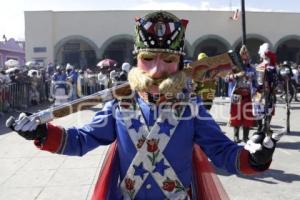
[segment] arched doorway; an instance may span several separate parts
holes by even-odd
[[[296,62],[298,65],[300,62],[300,37],[298,36],[289,36],[282,39],[278,42],[276,46],[277,46],[276,50],[277,60],[278,63],[282,62],[286,60]]]
[[[262,44],[267,42],[268,43],[271,45],[271,44],[267,39],[262,36],[258,35],[250,35],[252,36],[247,35],[247,45],[246,45],[250,55],[251,59],[251,63],[259,63],[260,61],[260,57],[258,53],[259,48]],[[242,45],[241,37],[233,46],[235,51],[238,52],[239,52]]]
[[[91,68],[95,66],[96,66],[97,61],[97,57],[96,52],[97,52],[97,48],[95,44],[89,40],[80,36],[71,36],[69,37],[64,39],[57,44],[55,50],[56,51],[55,62],[56,64],[65,65],[69,63],[77,68],[87,68],[87,67]]]
[[[197,58],[199,53],[202,52],[206,53],[209,56],[213,56],[226,52],[230,49],[230,46],[228,42],[222,38],[218,36],[206,36],[199,39],[194,43],[194,47],[193,58],[195,61]]]
[[[133,54],[132,54],[134,47],[134,43],[133,39],[125,38],[120,38],[114,40],[108,44],[107,45],[104,49],[102,56],[102,60],[103,59],[107,58],[115,60],[118,62],[119,67],[121,66],[123,62],[127,62],[131,64],[132,65],[134,61]]]

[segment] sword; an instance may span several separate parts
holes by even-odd
[[[61,118],[73,113],[83,110],[114,99],[129,99],[133,97],[133,93],[128,82],[124,82],[124,83],[114,87],[100,91],[88,96],[83,97],[67,103],[41,111],[30,116],[29,115],[30,119],[34,119],[38,120],[40,124],[46,123],[51,121],[56,118]],[[183,70],[188,77],[194,80],[199,81],[204,73],[209,72],[215,77],[217,76],[224,76],[228,73],[234,70],[240,71],[242,68],[242,63],[239,55],[231,51],[231,52],[221,54],[216,56],[204,58],[204,59],[191,63],[188,67],[184,68]],[[11,115],[6,122],[6,127],[12,127],[15,122],[15,118]]]

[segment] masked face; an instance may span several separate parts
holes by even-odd
[[[142,52],[138,54],[137,64],[137,68],[141,69],[142,70],[152,78],[156,79],[165,78],[174,73],[177,72],[180,56],[175,54],[160,53],[146,52]]]
[[[178,67],[180,56],[175,54],[160,53],[146,52],[142,52],[138,54],[137,67],[131,69],[128,75],[128,79],[132,89],[141,92],[148,92],[152,94],[162,94],[171,93],[172,95],[176,94],[181,91],[184,86],[185,82],[185,75],[182,71],[178,71]]]

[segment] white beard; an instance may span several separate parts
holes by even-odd
[[[166,96],[176,96],[176,94],[180,93],[185,86],[186,82],[186,76],[183,71],[179,71],[173,74],[169,75],[165,78],[161,79],[155,79],[149,76],[147,73],[140,69],[136,67],[134,67],[129,71],[128,75],[128,79],[131,89],[140,92],[150,92],[150,88],[155,85],[159,86],[158,87],[158,91],[160,94],[164,94]]]

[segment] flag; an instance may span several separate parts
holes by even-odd
[[[239,9],[236,9],[236,10],[233,15],[234,16],[232,16],[229,18],[235,21],[237,21],[239,18],[240,14]]]

